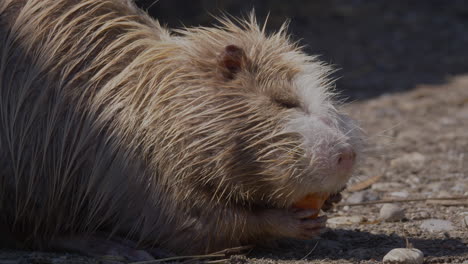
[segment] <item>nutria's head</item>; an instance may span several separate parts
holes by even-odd
[[[361,135],[355,124],[336,110],[331,90],[332,83],[328,77],[331,69],[313,57],[304,54],[296,44],[291,42],[283,27],[278,33],[269,35],[252,18],[238,25],[223,19],[221,28],[195,28],[178,31],[182,34],[176,41],[182,48],[184,62],[179,66],[186,69],[187,86],[183,88],[185,112],[174,118],[185,126],[178,129],[185,135],[176,136],[185,142],[183,151],[190,154],[175,158],[177,162],[170,167],[187,168],[184,172],[174,169],[182,179],[190,179],[191,192],[202,192],[220,202],[230,202],[262,206],[287,207],[308,193],[320,191],[335,192],[344,186],[350,177],[360,150]]]

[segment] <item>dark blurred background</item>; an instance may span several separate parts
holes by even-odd
[[[381,94],[403,91],[413,88],[419,84],[431,84],[444,82],[451,76],[468,72],[468,1],[464,0],[315,0],[308,1],[294,0],[196,0],[192,1],[172,0],[136,0],[137,4],[159,20],[170,27],[209,25],[216,22],[210,14],[219,15],[224,12],[237,16],[247,14],[253,7],[261,23],[269,12],[268,30],[276,30],[287,19],[291,20],[290,31],[294,39],[301,40],[310,54],[320,55],[321,59],[340,69],[335,75],[338,79],[337,88],[342,91],[345,98],[356,100],[371,98]]]

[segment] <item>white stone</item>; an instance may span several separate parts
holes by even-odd
[[[380,208],[379,218],[385,221],[390,222],[399,221],[405,218],[405,210],[399,206],[395,204],[385,204]]]
[[[400,157],[397,158],[390,161],[390,167],[400,169],[408,169],[414,172],[420,171],[424,166],[426,162],[426,158],[423,154],[416,152],[411,153],[405,154]]]
[[[365,218],[361,216],[341,216],[337,217],[334,217],[327,220],[327,224],[332,226],[347,225],[357,224],[363,222]]]
[[[377,182],[372,185],[371,189],[377,191],[385,192],[392,191],[397,191],[405,188],[408,187],[404,184],[396,182]]]
[[[423,211],[421,212],[415,213],[411,219],[414,220],[422,220],[427,219],[431,217],[430,213],[425,211]]]
[[[391,192],[390,195],[394,197],[403,198],[407,198],[409,195],[410,194],[406,191],[398,191],[396,192]]]
[[[366,191],[361,191],[352,193],[346,200],[349,203],[360,203],[370,201],[374,201],[379,199],[379,194],[372,190],[364,190]]]
[[[384,256],[383,261],[384,264],[415,264],[419,264],[423,263],[424,259],[424,255],[420,250],[413,248],[395,248],[397,249],[393,249]]]
[[[430,232],[439,232],[450,231],[454,229],[452,222],[446,220],[434,219],[427,219],[429,220],[424,220],[420,226],[420,228],[426,230]]]

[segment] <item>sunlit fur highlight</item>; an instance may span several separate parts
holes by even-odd
[[[254,213],[265,208],[286,208],[307,191],[303,186],[319,186],[321,178],[309,174],[314,171],[314,151],[306,132],[296,122],[304,116],[295,109],[284,109],[277,101],[291,101],[308,113],[329,116],[338,124],[336,112],[332,105],[330,87],[327,77],[330,70],[312,57],[306,56],[295,43],[289,40],[285,27],[273,34],[266,34],[264,27],[259,27],[254,17],[239,22],[221,18],[219,27],[188,28],[170,32],[126,0],[3,0],[0,4],[0,180],[0,211],[13,232],[29,245],[46,248],[49,241],[65,234],[91,234],[99,229],[138,241],[144,246],[158,246],[178,253],[203,252],[276,237],[274,226],[258,221]],[[237,45],[244,50],[249,60],[245,68],[229,81],[220,74],[218,58],[226,45]],[[341,188],[347,179],[338,179],[329,189]]]

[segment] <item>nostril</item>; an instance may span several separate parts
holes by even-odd
[[[351,168],[354,164],[356,157],[356,153],[350,148],[345,148],[347,149],[343,149],[339,155],[337,160],[338,166],[342,167],[345,169]]]
[[[329,127],[333,127],[333,123],[332,119],[324,117],[319,117],[319,118],[323,123]]]

